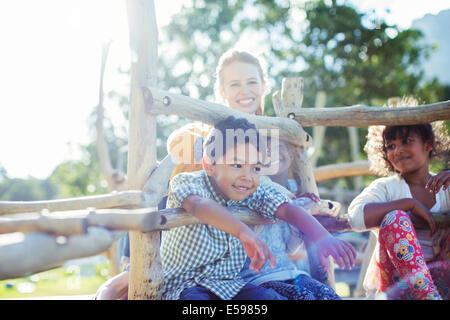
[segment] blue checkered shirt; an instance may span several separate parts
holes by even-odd
[[[238,275],[243,267],[247,256],[240,241],[235,237],[207,224],[197,224],[174,228],[162,232],[161,254],[164,277],[163,299],[173,300],[179,298],[182,290],[199,285],[205,287],[224,300],[232,299],[242,288],[246,282]],[[167,208],[180,208],[183,200],[190,195],[197,195],[203,198],[212,199],[221,205],[247,207],[276,222],[275,213],[281,204],[291,201],[289,197],[278,191],[266,183],[261,181],[257,189],[250,197],[241,201],[225,200],[213,189],[205,170],[178,174],[171,180],[167,204]]]

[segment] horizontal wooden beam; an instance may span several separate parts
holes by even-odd
[[[208,102],[192,98],[184,95],[176,94],[152,87],[148,88],[144,88],[144,93],[146,106],[146,110],[152,114],[172,114],[196,121],[200,121],[212,125],[221,120],[231,115],[240,118],[244,118],[255,125],[257,129],[278,129],[280,138],[293,144],[299,147],[309,147],[312,142],[312,138],[297,122],[287,118],[259,116],[245,113],[225,106],[220,104]]]
[[[334,164],[326,165],[314,168],[314,175],[317,182],[332,179],[344,177],[350,177],[366,175],[376,175],[370,171],[370,162],[367,160],[360,160],[362,161],[347,162],[349,163]]]
[[[151,232],[165,230],[185,225],[198,224],[202,222],[182,209],[167,209],[156,211],[150,208],[143,208],[139,209],[107,209],[70,211],[49,213],[44,216],[34,213],[19,215],[4,216],[0,218],[0,234],[16,232],[44,232],[56,235],[68,236],[85,232],[88,228],[93,226],[105,228],[109,230],[122,230],[146,232]],[[331,232],[350,230],[345,216],[338,216],[340,205],[328,200],[322,200],[318,203],[311,201],[305,203],[303,207],[320,221],[324,221],[324,227]],[[235,216],[243,222],[252,225],[273,223],[247,208],[239,207],[227,207]],[[437,225],[443,227],[450,226],[449,213],[434,214]],[[422,224],[417,227],[423,228]]]
[[[0,201],[0,215],[27,212],[38,212],[47,209],[50,211],[55,211],[74,210],[85,209],[89,207],[100,208],[109,208],[133,206],[141,206],[145,200],[145,194],[141,191],[124,191],[120,192],[115,192],[108,194],[71,198],[60,199],[56,200],[34,201]]]
[[[21,214],[7,215],[0,217],[0,234],[16,232],[44,232],[56,235],[68,236],[74,234],[82,234],[89,227],[94,226],[101,227],[111,230],[124,230],[146,232],[165,230],[184,225],[197,224],[202,222],[182,209],[166,209],[158,211],[154,211],[150,208],[141,208],[139,209],[97,209],[70,211],[50,212],[45,214],[37,213],[25,213]],[[313,215],[319,214],[334,217],[338,215],[340,208],[340,204],[329,200],[322,200],[318,203],[312,201],[304,202],[304,208]],[[240,207],[228,207],[229,210],[243,222],[249,224],[265,224],[272,223],[268,220],[246,208]]]
[[[294,110],[285,110],[281,116],[288,117],[296,120],[302,127],[319,126],[336,126],[359,127],[365,127],[373,125],[408,125],[426,123],[442,120],[450,120],[450,100],[432,104],[410,107],[397,107],[393,108],[387,107],[374,107],[362,105],[358,105],[345,107],[332,107],[324,108],[319,110],[315,108],[303,108]]]
[[[113,243],[122,237],[125,233],[116,231],[112,232],[103,228],[93,227],[89,227],[86,234],[67,237],[58,237],[45,233],[36,232],[25,234],[21,233],[17,233],[5,235],[0,235],[0,280],[21,277],[38,272],[48,270],[60,266],[66,261],[74,259],[92,256],[98,254],[110,248]]]

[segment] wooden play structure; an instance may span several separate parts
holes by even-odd
[[[367,161],[335,165],[314,169],[306,152],[308,147],[312,145],[312,137],[302,129],[308,126],[341,126],[360,127],[379,124],[411,124],[450,119],[450,101],[416,107],[394,108],[356,106],[319,109],[312,108],[302,109],[303,78],[283,79],[281,90],[272,95],[277,117],[267,117],[246,114],[221,105],[167,92],[157,87],[156,70],[158,36],[153,1],[127,1],[131,48],[137,57],[132,61],[129,120],[128,161],[126,183],[123,189],[103,195],[46,201],[18,202],[0,202],[0,234],[13,234],[8,241],[3,241],[0,235],[0,279],[14,278],[49,269],[71,259],[95,255],[106,250],[127,231],[130,231],[130,272],[129,299],[160,299],[163,280],[159,253],[160,231],[182,225],[200,223],[197,219],[179,209],[157,210],[157,205],[167,192],[169,179],[175,164],[169,155],[158,163],[156,156],[156,115],[161,114],[171,114],[211,124],[232,115],[247,119],[259,129],[279,129],[281,139],[287,141],[295,157],[291,168],[299,191],[319,193],[316,182],[343,176],[357,176],[369,173]],[[340,204],[329,199],[305,208],[312,214],[331,232],[351,230],[345,215],[339,212]],[[255,213],[243,208],[230,208],[243,222],[250,224],[269,223]],[[325,275],[316,272],[314,255],[311,251],[308,255],[312,276],[333,285],[333,272]],[[448,223],[447,216],[442,216],[442,223]]]

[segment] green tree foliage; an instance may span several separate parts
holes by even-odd
[[[357,104],[382,105],[392,96],[414,95],[421,103],[431,103],[449,99],[449,88],[441,86],[437,80],[425,82],[420,60],[430,54],[431,48],[421,44],[422,34],[417,30],[400,30],[396,25],[389,25],[372,12],[360,12],[344,1],[328,0],[293,1],[287,0],[191,0],[172,19],[171,23],[160,31],[158,74],[158,86],[162,89],[209,101],[215,100],[213,91],[215,68],[221,54],[236,44],[256,39],[266,61],[270,92],[266,96],[265,115],[274,116],[271,98],[272,92],[280,88],[282,77],[299,76],[305,78],[304,102],[302,107],[313,107],[317,91],[322,90],[327,93],[326,107],[339,107]],[[95,144],[95,121],[91,119],[92,141],[90,145],[82,147],[84,151],[83,160],[78,162],[66,162],[57,167],[49,179],[52,192],[45,197],[68,197],[107,192],[100,172]],[[349,139],[346,128],[328,127],[322,153],[318,160],[317,165],[350,161]],[[105,138],[109,145],[112,165],[126,172],[126,128],[116,128],[105,119]],[[175,116],[158,115],[157,148],[158,160],[166,154],[166,139],[171,132],[188,121]],[[115,104],[123,110],[124,118],[128,119],[128,93],[108,92],[107,102]],[[365,142],[367,128],[360,128],[359,132],[361,149]],[[0,193],[10,179],[0,173]],[[352,187],[351,179],[340,179],[341,188]],[[35,198],[45,195],[21,195]],[[325,186],[331,186],[335,181],[325,182]],[[365,154],[361,152],[360,157],[365,158]],[[311,128],[305,128],[311,133]]]
[[[52,199],[57,192],[56,188],[47,180],[42,180],[34,178],[23,179],[13,178],[9,178],[6,170],[0,165],[0,201],[22,201],[29,200],[27,201]]]
[[[274,115],[270,93],[280,88],[282,77],[301,76],[305,78],[304,107],[313,107],[316,94],[320,89],[327,93],[327,107],[339,107],[358,104],[375,105],[384,105],[389,97],[414,95],[422,104],[445,100],[445,90],[436,80],[424,82],[421,59],[429,55],[432,49],[420,43],[422,35],[418,30],[401,30],[395,25],[389,25],[372,12],[363,13],[343,1],[314,0],[305,2],[252,0],[242,1],[192,1],[192,6],[183,8],[163,32],[160,56],[159,84],[162,88],[207,100],[213,99],[214,69],[221,54],[246,36],[260,39],[268,66],[268,73],[273,89],[266,97],[266,115]],[[350,161],[350,149],[346,128],[328,127],[322,153],[318,160],[318,165]],[[367,131],[367,127],[358,129],[362,151]],[[351,179],[341,179],[342,187],[352,187]],[[361,152],[360,158],[366,158],[365,154]]]

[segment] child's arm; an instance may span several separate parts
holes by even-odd
[[[310,237],[317,246],[322,265],[326,268],[327,267],[326,258],[330,255],[332,255],[339,267],[344,268],[345,267],[350,270],[354,265],[354,261],[356,257],[356,250],[347,242],[334,237],[310,214],[300,207],[289,203],[283,203],[278,209],[275,214],[277,218],[279,218],[296,227],[305,234]]]
[[[386,214],[390,212],[395,210],[410,211],[414,215],[426,221],[429,225],[431,232],[431,236],[435,231],[435,222],[432,216],[430,211],[419,201],[412,198],[404,198],[398,200],[383,202],[377,202],[367,203],[364,207],[364,221],[367,228],[372,228],[379,227],[382,221]]]
[[[258,273],[265,264],[268,258],[272,269],[275,265],[275,257],[264,242],[258,238],[254,232],[245,224],[238,219],[222,206],[213,200],[203,198],[197,195],[189,195],[181,202],[184,209],[204,223],[210,225],[234,236],[242,242],[245,251],[251,260],[250,270],[253,270]]]

